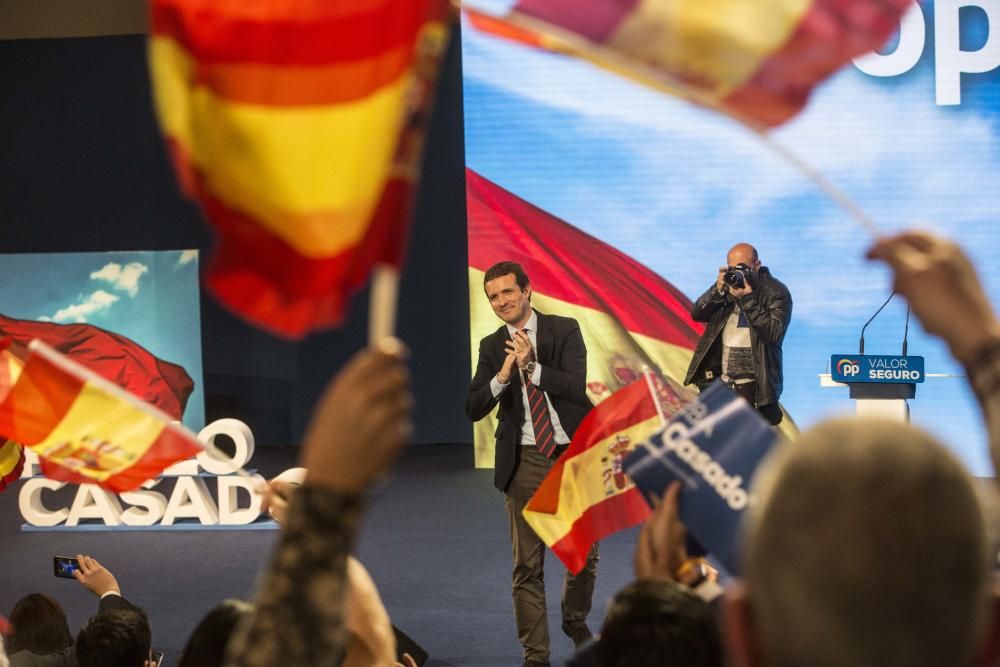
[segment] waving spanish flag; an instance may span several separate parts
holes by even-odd
[[[7,485],[19,479],[22,473],[25,462],[25,457],[23,447],[15,441],[8,440],[0,444],[0,491],[3,491]]]
[[[692,392],[678,392],[647,370],[640,378],[618,391],[594,408],[582,421],[567,449],[555,463],[523,511],[524,519],[572,573],[579,573],[586,563],[587,554],[594,543],[613,533],[641,523],[649,516],[651,510],[638,488],[623,470],[623,459],[637,444],[645,441],[694,396]],[[670,410],[670,403],[675,403],[677,408]]]
[[[350,2],[323,0],[153,0],[149,53],[157,111],[182,187],[197,200],[220,239],[206,282],[223,303],[256,324],[291,338],[339,323],[351,293],[366,280],[375,262],[398,264],[402,258],[409,212],[439,66],[448,39],[447,0],[370,0]]]
[[[199,453],[203,448],[194,435],[175,422],[170,415],[146,403],[38,341],[33,341],[22,365],[9,348],[0,350],[0,368],[8,369],[0,374],[0,437],[20,443],[38,453],[43,474],[48,478],[77,483],[92,483],[114,492],[131,491],[173,463]]]
[[[20,478],[25,462],[25,457],[23,447],[20,443],[12,440],[5,440],[0,435],[0,491],[4,490],[6,486]],[[23,362],[12,354],[5,351],[0,354],[0,392],[6,387],[12,386],[20,375],[23,367]]]
[[[529,45],[586,59],[617,73],[727,113],[757,128],[774,127],[790,119],[804,107],[814,87],[854,58],[879,48],[899,26],[902,14],[914,4],[912,0],[519,0],[509,14],[499,18],[470,10],[470,20],[477,28]]]

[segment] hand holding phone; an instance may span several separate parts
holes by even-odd
[[[56,577],[74,579],[74,572],[80,568],[79,562],[76,558],[62,557],[53,557],[53,572]]]
[[[99,597],[109,592],[113,592],[120,595],[120,588],[114,575],[95,559],[89,555],[78,554],[77,559],[79,563],[79,573],[75,578],[86,588]]]

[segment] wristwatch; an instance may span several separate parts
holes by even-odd
[[[524,371],[525,375],[529,377],[533,376],[537,365],[536,361],[531,361],[525,366]]]

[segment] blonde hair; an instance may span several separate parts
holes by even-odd
[[[933,436],[913,426],[876,420],[844,419],[821,423],[778,452],[754,482],[759,502],[751,511],[748,525],[745,578],[763,663],[773,665],[915,667],[948,664],[970,664],[985,628],[989,583],[987,547],[983,517],[969,474]]]

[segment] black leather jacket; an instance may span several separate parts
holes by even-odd
[[[714,283],[692,306],[691,315],[695,321],[706,322],[707,326],[696,348],[684,382],[702,387],[721,375],[722,350],[721,335],[731,311],[732,302],[738,301],[750,324],[751,345],[756,371],[756,405],[761,406],[777,402],[783,389],[782,352],[781,345],[790,321],[792,310],[792,299],[786,286],[771,275],[767,267],[761,267],[751,282],[753,292],[737,300],[727,293],[720,295]]]

